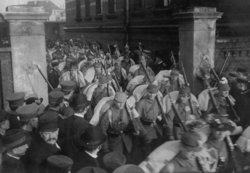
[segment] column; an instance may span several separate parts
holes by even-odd
[[[43,97],[45,106],[48,102],[48,85],[42,77],[37,68],[37,64],[42,71],[46,78],[47,76],[46,49],[45,42],[45,29],[44,23],[48,18],[48,13],[45,13],[43,8],[39,7],[12,6],[7,9],[9,10],[4,15],[5,20],[9,22],[10,35],[11,47],[12,58],[13,76],[13,86],[15,92],[24,91],[28,95],[32,93],[37,93],[39,97]]]
[[[201,61],[201,55],[209,55],[212,66],[214,65],[215,42],[216,26],[216,20],[222,17],[222,13],[216,11],[216,8],[200,7],[193,7],[193,8],[186,10],[188,11],[180,12],[174,16],[179,22],[179,45],[180,43],[179,50],[179,59],[183,62],[186,72],[188,80],[191,86],[192,92],[197,95],[202,89],[202,85],[199,81],[195,76],[195,70],[199,65]]]

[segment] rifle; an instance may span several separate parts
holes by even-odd
[[[231,55],[229,51],[226,56],[226,58],[224,62],[220,72],[219,75],[220,76],[224,70],[226,64],[229,60],[231,57]]]
[[[187,132],[188,131],[186,126],[182,121],[180,117],[179,112],[178,112],[176,107],[172,99],[170,94],[168,94],[169,98],[171,102],[171,106],[176,117],[184,131]]]
[[[36,66],[39,72],[45,81],[51,89],[51,90],[55,90],[54,89],[53,87],[45,76],[37,64],[36,65]]]
[[[164,121],[168,124],[171,119],[167,114],[165,114],[163,107],[158,97],[159,96],[156,96],[156,100],[158,105],[160,108],[160,110],[163,116]],[[151,84],[152,82],[146,69],[142,63],[141,64],[142,68],[146,76],[147,79]]]
[[[181,60],[181,66],[183,74],[185,85],[187,87],[191,86],[190,85],[188,82],[187,77],[185,71],[185,69]],[[192,107],[191,93],[189,99],[190,100],[188,100],[191,111],[191,114],[194,114],[193,105]]]
[[[105,65],[101,62],[100,62],[102,66],[102,67],[104,70],[106,76],[108,76],[108,75]],[[108,96],[110,96],[109,87],[109,82],[107,85],[107,92]]]
[[[240,119],[235,109],[234,109],[232,104],[228,96],[224,97],[226,98],[226,101],[229,106],[230,110],[232,113],[236,121],[239,122],[240,120]],[[212,68],[210,63],[207,61],[206,60],[207,64],[208,62],[211,70],[211,71],[215,78],[218,84],[220,82],[220,78],[219,77],[215,71],[214,68]]]
[[[173,68],[176,68],[177,64],[175,60],[175,58],[173,52],[174,51],[171,51],[171,55],[170,59],[172,60],[173,64],[172,63]]]
[[[226,136],[226,140],[225,138],[226,141],[229,153],[229,155],[231,158],[231,159],[233,166],[234,173],[238,173],[242,172],[240,165],[239,165],[237,160],[236,159],[236,155],[234,145],[230,137],[231,136]]]

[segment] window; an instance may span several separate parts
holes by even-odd
[[[96,15],[98,15],[102,14],[102,1],[100,0],[96,0]]]
[[[108,13],[112,14],[115,13],[115,0],[108,0]]]
[[[76,21],[78,22],[82,21],[81,12],[81,0],[76,0]]]
[[[85,17],[90,17],[90,0],[85,0]]]

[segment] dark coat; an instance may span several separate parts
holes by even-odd
[[[9,156],[6,153],[4,156],[3,154],[2,160],[2,164],[0,168],[0,172],[3,173],[26,173],[25,167],[22,159],[19,160]]]
[[[50,156],[55,154],[59,154],[61,150],[54,145],[47,144],[40,136],[38,133],[33,140],[32,138],[31,144],[26,153],[25,161],[26,161],[27,172],[30,173],[39,173],[44,172],[45,167],[46,163],[46,159]]]
[[[86,130],[90,125],[84,118],[78,117],[74,115],[66,119],[59,119],[59,142],[72,139],[78,132],[82,132]]]
[[[72,167],[72,173],[74,173],[76,172],[80,169],[84,167],[91,166],[97,167],[99,166],[99,162],[98,160],[93,158],[86,153],[85,152],[83,149],[84,148],[79,147],[79,146],[76,139],[72,139],[74,140],[70,140],[64,141],[64,143],[62,145],[62,154],[63,154],[69,157],[73,160],[74,163]]]
[[[10,129],[19,129],[21,127],[20,122],[18,119],[18,116],[16,112],[14,111],[8,111],[8,119],[10,123]]]
[[[90,167],[88,166],[95,167],[99,167],[99,163],[98,159],[96,159],[87,154],[85,151],[81,151],[79,152],[75,155],[73,159],[74,163],[72,167],[71,172],[74,173],[81,169],[81,168],[86,167]]]

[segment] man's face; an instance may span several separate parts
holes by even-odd
[[[29,122],[31,126],[31,127],[36,128],[38,127],[38,118],[36,117],[34,118],[32,118]]]
[[[116,106],[120,109],[123,109],[125,105],[125,102],[120,102],[116,101],[114,102]]]
[[[95,70],[97,74],[101,74],[102,72],[102,68],[101,67],[97,67],[96,69],[95,67]]]
[[[26,144],[23,145],[13,149],[13,153],[16,155],[21,156],[25,155],[26,152],[29,146]]]
[[[182,103],[187,103],[189,98],[189,95],[184,95],[180,97]]]
[[[220,91],[222,96],[224,97],[228,97],[229,95],[229,91]]]
[[[157,93],[149,93],[150,100],[151,98],[152,100],[155,99],[156,95],[157,97]]]
[[[212,132],[213,137],[217,140],[219,141],[223,141],[227,135],[228,133],[228,131],[220,131],[213,129]]]
[[[5,120],[5,121],[0,122],[0,129],[4,130],[8,130],[10,127],[10,125],[9,120]]]
[[[50,131],[40,132],[41,137],[42,137],[45,142],[52,145],[55,144],[58,138],[58,135],[59,129],[58,129],[54,131]]]

